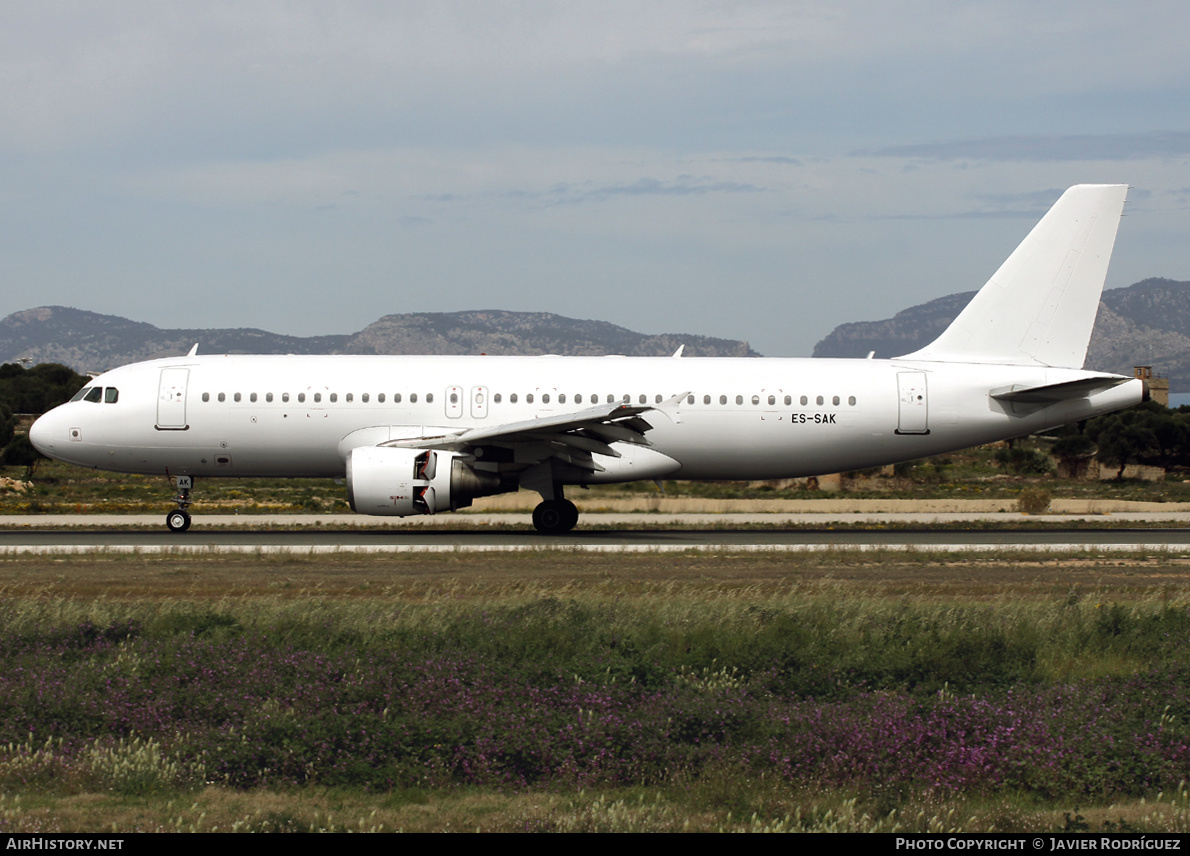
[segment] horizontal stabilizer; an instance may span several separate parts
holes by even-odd
[[[1115,375],[1103,375],[1059,383],[993,392],[990,397],[1003,402],[1043,404],[1073,399],[1084,398],[1096,392],[1115,387],[1131,379]]]

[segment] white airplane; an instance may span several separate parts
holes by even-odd
[[[533,524],[546,535],[573,529],[579,516],[563,487],[645,480],[776,479],[875,467],[1032,433],[1131,406],[1149,397],[1144,381],[1082,369],[1127,189],[1126,185],[1080,185],[1067,190],[951,325],[928,347],[895,359],[746,359],[590,357],[284,356],[196,355],[132,364],[103,374],[31,426],[30,439],[43,454],[72,464],[119,472],[166,475],[177,483],[177,508],[166,516],[171,531],[186,531],[193,479],[224,477],[345,477],[350,505],[358,514],[399,516],[429,514],[467,507],[474,498],[525,488],[541,493]]]

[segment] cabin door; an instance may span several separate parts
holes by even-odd
[[[899,401],[899,416],[897,434],[928,434],[928,410],[927,377],[925,372],[901,372],[897,374]]]
[[[186,422],[186,392],[189,368],[164,368],[160,373],[156,428],[163,430],[185,430],[188,426]]]

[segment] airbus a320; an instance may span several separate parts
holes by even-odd
[[[661,357],[320,356],[189,355],[128,365],[97,376],[70,401],[41,416],[29,431],[34,446],[50,458],[101,470],[169,476],[177,486],[176,505],[165,521],[174,532],[187,531],[194,479],[228,477],[332,477],[345,479],[350,507],[359,514],[401,516],[446,512],[469,506],[475,498],[526,488],[541,494],[532,522],[544,534],[564,534],[576,525],[579,511],[563,494],[567,487],[651,479],[710,480],[791,478],[880,466],[1027,434],[1127,407],[1148,398],[1143,380],[1082,369],[1127,191],[1126,185],[1081,185],[1068,189],[948,328],[929,346],[891,360]]]

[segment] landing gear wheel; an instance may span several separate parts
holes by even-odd
[[[574,503],[567,500],[559,500],[560,504],[564,507],[565,515],[565,531],[570,531],[576,526],[579,516],[579,512]]]
[[[578,519],[578,511],[575,505],[567,500],[546,500],[535,507],[533,514],[533,523],[539,533],[545,535],[559,535],[567,532],[574,528]]]
[[[185,532],[191,526],[191,517],[187,511],[181,509],[177,509],[168,513],[165,521],[167,526],[172,532]]]

